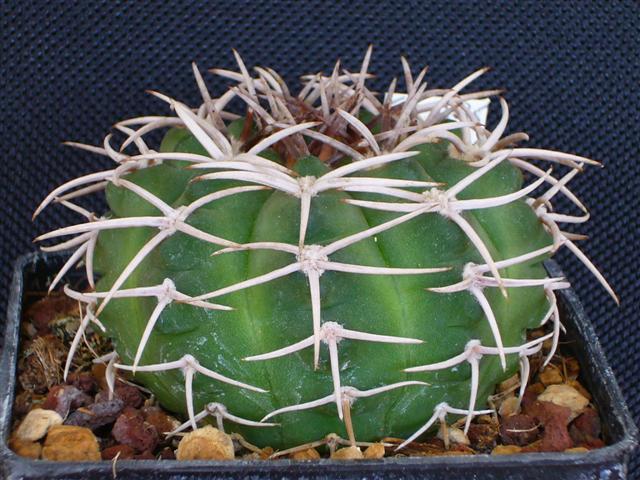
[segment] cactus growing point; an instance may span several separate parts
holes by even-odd
[[[38,241],[75,235],[45,251],[76,249],[50,286],[54,288],[70,268],[83,261],[89,288],[81,293],[65,286],[66,293],[83,304],[85,314],[70,351],[64,375],[85,329],[92,323],[114,341],[115,351],[103,359],[112,388],[116,369],[133,373],[169,409],[186,415],[180,432],[211,417],[219,427],[240,432],[253,443],[287,449],[338,433],[354,446],[389,436],[413,439],[450,414],[466,416],[465,430],[473,416],[482,412],[493,386],[520,369],[522,380],[528,378],[529,358],[551,337],[554,353],[561,325],[554,290],[569,287],[564,278],[548,278],[541,263],[561,247],[570,248],[617,301],[610,286],[574,243],[581,236],[561,230],[557,224],[587,221],[587,210],[566,185],[591,160],[570,154],[517,146],[527,135],[518,133],[503,137],[509,118],[507,102],[500,97],[502,118],[491,132],[468,107],[468,100],[497,95],[499,91],[460,92],[487,69],[478,70],[448,90],[427,89],[424,69],[414,78],[407,62],[402,58],[406,95],[395,103],[396,80],[381,99],[366,87],[371,48],[357,74],[336,67],[331,75],[308,75],[296,96],[272,69],[256,68],[254,78],[235,51],[240,72],[213,70],[236,84],[219,98],[212,98],[196,66],[193,71],[204,102],[196,110],[162,94],[151,92],[169,105],[175,116],[147,116],[120,122],[114,127],[126,136],[117,148],[108,134],[101,147],[72,144],[114,160],[115,168],[80,177],[52,190],[33,215],[55,202],[84,216],[85,222],[39,236]],[[84,195],[104,191],[110,211],[99,217],[75,203]],[[583,213],[578,216],[554,212],[551,201],[561,193]],[[554,329],[545,337],[526,342],[526,331],[552,320]],[[149,133],[169,127],[158,151],[144,140]],[[533,161],[548,161],[567,171],[559,178]],[[240,115],[227,109],[234,98],[244,103],[247,111]],[[536,180],[523,187],[525,174]]]

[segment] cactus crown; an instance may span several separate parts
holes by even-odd
[[[561,324],[554,292],[569,285],[563,278],[548,278],[540,263],[561,247],[570,248],[617,301],[610,286],[574,243],[583,237],[559,229],[559,223],[582,223],[588,219],[587,210],[566,185],[585,165],[598,163],[576,155],[516,146],[528,137],[520,132],[504,137],[509,115],[507,103],[500,97],[501,119],[492,131],[479,121],[467,102],[500,94],[499,90],[459,93],[487,69],[478,70],[449,89],[427,89],[425,68],[414,78],[406,59],[402,59],[406,94],[397,102],[395,78],[381,99],[367,88],[370,47],[357,74],[336,66],[330,75],[306,75],[301,92],[294,96],[274,70],[256,67],[254,78],[234,51],[240,71],[212,70],[235,83],[222,97],[212,98],[195,64],[193,70],[204,102],[197,110],[157,92],[150,92],[170,105],[176,116],[147,116],[124,121],[114,127],[126,136],[117,149],[108,134],[102,147],[71,144],[114,160],[115,168],[80,177],[52,190],[33,215],[55,202],[83,215],[85,222],[41,235],[37,240],[74,236],[43,251],[76,249],[50,285],[52,290],[72,266],[84,261],[89,291],[64,290],[84,305],[85,315],[73,343],[64,375],[85,329],[92,323],[114,339],[117,351],[104,358],[111,386],[117,369],[135,373],[170,409],[185,411],[188,419],[179,432],[211,415],[222,430],[226,422],[254,440],[283,449],[339,431],[353,445],[394,434],[412,440],[449,414],[466,416],[466,429],[494,384],[520,367],[522,395],[529,370],[528,356],[540,350],[543,341],[552,337],[554,355]],[[81,196],[105,190],[111,211],[100,217],[73,202]],[[551,201],[561,193],[583,212],[578,216],[554,212]],[[525,331],[551,319],[554,327],[547,336],[526,343]],[[147,145],[146,134],[171,126],[158,152]],[[536,159],[568,167],[560,179],[536,165]],[[247,104],[242,117],[226,109],[234,98]],[[536,180],[523,187],[523,171]]]

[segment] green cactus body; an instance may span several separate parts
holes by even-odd
[[[326,162],[326,152],[296,132],[259,152],[258,162],[241,156],[269,135],[259,135],[248,145],[242,122],[231,123],[225,144],[204,114],[199,117],[169,99],[185,126],[169,130],[160,147],[165,163],[130,170],[109,179],[106,194],[110,210],[107,223],[127,218],[139,223],[127,228],[101,228],[95,241],[94,267],[100,278],[96,285],[100,318],[115,346],[118,368],[132,369],[146,328],[151,332],[137,361],[135,378],[151,390],[166,408],[191,418],[191,426],[206,415],[193,416],[212,401],[224,405],[228,413],[249,423],[227,418],[225,429],[236,431],[255,444],[286,448],[320,439],[331,432],[369,442],[388,436],[406,438],[439,413],[474,413],[484,406],[496,383],[513,375],[535,348],[526,349],[526,330],[538,326],[549,315],[554,279],[547,279],[542,263],[555,243],[568,241],[550,226],[550,217],[523,194],[523,174],[517,163],[486,134],[481,140],[495,148],[462,151],[466,125],[453,130],[438,126],[440,134],[414,142],[409,155],[336,177],[362,180],[364,188],[330,188],[311,193],[307,227],[301,232],[303,196],[278,185],[283,174],[287,185],[320,184],[318,179],[348,164],[388,155],[409,134],[400,132],[385,151],[367,152],[360,159],[338,154],[338,161]],[[195,161],[179,152],[212,158],[228,144],[229,168],[194,169]],[[318,249],[405,216],[412,217],[331,252],[318,254]],[[378,188],[376,182],[389,180],[439,183],[429,188]],[[364,124],[345,115],[339,139],[345,143],[361,130]],[[385,336],[376,340],[331,335],[329,327]],[[540,252],[500,268],[500,278],[510,279],[502,295],[492,264]],[[331,112],[324,112],[324,125],[331,133],[340,105],[335,92]],[[472,175],[479,177],[447,200],[441,194]],[[294,352],[268,359],[245,359],[294,345]],[[364,111],[359,118],[374,118],[373,133],[385,131],[385,118]],[[203,204],[182,220],[192,231],[179,226],[181,210],[199,201]],[[446,367],[406,372],[407,368],[436,364],[461,357]],[[253,424],[272,413],[277,425],[260,428]],[[122,165],[137,159],[106,151]],[[344,271],[346,266],[376,267],[365,272]],[[473,265],[481,267],[484,277],[468,277]],[[319,363],[314,369],[314,342],[320,342]],[[197,300],[233,308],[202,308]],[[570,196],[542,173],[538,185],[545,181]],[[280,277],[259,281],[270,272],[284,272]],[[416,212],[409,204],[437,206]],[[288,248],[259,245],[255,242],[275,242]],[[461,289],[430,290],[462,283]],[[291,170],[285,174],[273,166],[286,164]],[[150,295],[140,293],[147,287],[160,285]],[[542,158],[554,160],[563,154],[541,154]],[[473,340],[490,350],[473,350]],[[491,328],[490,316],[494,315],[499,333]],[[208,370],[194,370],[185,358]],[[322,132],[323,122],[306,128]],[[216,179],[200,176],[223,171]],[[406,269],[441,269],[428,273]],[[122,279],[122,273],[134,263],[135,267]],[[400,124],[403,113],[390,116]],[[241,190],[254,184],[265,188]],[[117,292],[105,303],[108,291]],[[356,84],[351,91],[366,91]],[[160,217],[169,223],[153,224]],[[454,410],[439,410],[444,403]],[[262,165],[260,158],[274,162]]]
[[[492,335],[481,308],[468,292],[437,294],[424,289],[456,282],[467,262],[483,263],[481,257],[457,225],[438,214],[427,214],[335,253],[333,260],[346,263],[388,267],[451,266],[451,272],[406,276],[366,275],[328,271],[321,276],[322,318],[359,331],[421,339],[424,345],[400,345],[344,340],[340,343],[341,383],[363,390],[407,380],[423,380],[430,386],[411,385],[354,403],[352,417],[357,438],[370,441],[389,435],[405,437],[420,427],[440,401],[466,406],[469,395],[469,367],[424,374],[403,374],[403,368],[436,362],[460,353],[472,338],[492,345]],[[277,408],[325,397],[333,391],[326,345],[318,371],[313,370],[313,349],[262,362],[245,362],[242,358],[278,349],[308,337],[313,332],[307,277],[299,271],[280,279],[223,296],[218,300],[236,309],[229,312],[207,311],[187,305],[173,304],[163,312],[146,348],[141,365],[172,361],[189,352],[208,368],[235,379],[264,388],[269,393],[256,393],[201,376],[194,380],[195,410],[214,400],[232,406],[236,415],[257,420]],[[292,263],[290,253],[261,250],[212,256],[213,246],[178,232],[149,256],[127,283],[128,288],[162,283],[164,278],[172,278],[178,290],[193,296],[262,275]],[[207,232],[243,243],[262,241],[297,243],[300,213],[299,200],[282,192],[259,191],[244,193],[211,204],[191,219],[193,225]],[[497,261],[549,245],[551,241],[531,209],[521,201],[469,215]],[[313,198],[306,244],[323,245],[392,219],[395,214],[367,210],[343,203],[348,193],[327,191]],[[346,434],[333,403],[318,408],[279,416],[279,427],[259,429],[246,427],[240,431],[252,442],[281,448],[311,441],[331,432]],[[548,306],[541,286],[509,290],[509,298],[503,298],[497,289],[488,293],[506,345],[519,345],[524,341],[525,329],[538,326]],[[474,169],[448,156],[445,142],[424,145],[419,156],[371,172],[377,177],[454,183]],[[122,360],[131,364],[140,338],[156,301],[114,300],[102,316]],[[174,206],[188,204],[204,195],[232,185],[213,182],[188,183],[188,177],[176,178],[176,168],[161,166],[134,173],[129,178]],[[102,277],[97,290],[108,290],[114,279],[155,232],[128,229],[100,238],[96,261]],[[461,198],[480,198],[511,193],[521,188],[521,174],[507,163],[476,182]],[[180,371],[138,375],[170,410],[185,412],[183,380]],[[108,197],[113,213],[120,217],[159,213],[154,207],[122,188],[110,187]],[[480,398],[486,398],[496,383],[513,374],[518,358],[510,358],[508,371],[503,372],[495,357],[482,362]],[[194,153],[203,152],[187,131],[174,131],[165,142],[165,148]],[[533,263],[509,268],[508,275],[514,278],[544,278],[540,259]],[[315,157],[302,158],[294,168],[302,175],[320,176],[329,169]],[[128,256],[118,248],[122,244],[130,248]],[[373,194],[360,194],[357,198],[378,198]]]

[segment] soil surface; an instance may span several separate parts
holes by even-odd
[[[559,351],[545,369],[541,368],[552,342],[546,341],[541,352],[531,358],[531,374],[523,397],[519,399],[520,377],[516,375],[499,385],[489,403],[495,414],[476,417],[465,435],[463,418],[452,424],[441,424],[438,432],[396,451],[404,439],[384,438],[379,443],[355,444],[332,434],[312,444],[280,452],[252,445],[236,434],[227,434],[208,425],[191,433],[168,436],[181,422],[161,407],[150,393],[119,372],[113,392],[109,391],[105,376],[105,364],[93,360],[112,351],[110,343],[95,330],[88,329],[78,347],[66,381],[63,374],[67,354],[80,322],[81,314],[78,303],[57,292],[48,296],[42,295],[24,311],[22,326],[21,354],[18,369],[18,387],[14,405],[14,423],[9,445],[16,453],[30,458],[66,461],[80,460],[159,459],[173,460],[249,458],[259,460],[286,458],[309,460],[325,457],[347,459],[441,455],[505,454],[560,451],[584,452],[604,446],[600,418],[590,394],[580,381],[580,366],[561,339]],[[547,333],[541,329],[530,332],[532,340]]]

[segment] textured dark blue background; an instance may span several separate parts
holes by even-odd
[[[337,3],[231,2],[2,2],[0,84],[2,115],[0,137],[1,273],[0,306],[4,312],[11,262],[19,254],[31,251],[34,234],[70,221],[70,216],[47,212],[34,226],[30,220],[31,212],[48,190],[68,179],[108,164],[105,160],[63,148],[59,143],[66,139],[98,144],[114,121],[141,114],[165,112],[164,105],[144,94],[145,89],[154,88],[191,103],[199,101],[189,66],[193,59],[202,67],[232,66],[231,47],[238,48],[249,65],[262,64],[272,66],[294,85],[299,74],[330,68],[337,57],[355,69],[368,43],[375,44],[373,70],[385,81],[400,73],[399,54],[407,54],[415,67],[430,63],[431,85],[448,86],[480,66],[491,65],[495,70],[475,86],[507,87],[512,116],[510,131],[527,130],[534,145],[578,153],[603,161],[606,169],[591,169],[574,182],[574,190],[586,201],[593,219],[581,230],[592,238],[584,247],[623,298],[618,309],[578,262],[564,253],[558,258],[578,291],[596,328],[636,419],[640,418],[640,357],[639,228],[637,202],[639,197],[640,55],[640,5],[636,2],[463,2],[441,1],[399,2],[366,2],[355,0]]]

